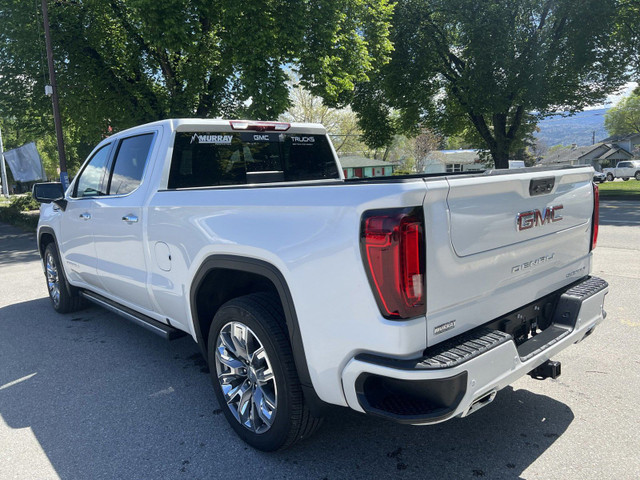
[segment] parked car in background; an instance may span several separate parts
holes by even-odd
[[[625,181],[634,176],[636,180],[640,181],[640,160],[628,160],[626,161],[619,161],[616,167],[610,168],[604,168],[603,171],[606,175],[608,181],[612,181],[616,178],[621,178]]]
[[[595,173],[594,171],[593,181],[596,183],[603,183],[607,180],[607,176],[604,172],[600,172],[596,171]]]

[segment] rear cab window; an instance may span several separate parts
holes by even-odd
[[[168,184],[169,189],[282,182],[308,181],[340,178],[334,155],[325,134],[302,134],[274,132],[176,132]]]
[[[152,132],[122,139],[118,147],[111,173],[109,180],[108,191],[108,195],[125,195],[131,193],[139,186],[142,181],[144,171],[148,158],[154,136]]]

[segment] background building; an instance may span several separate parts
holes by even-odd
[[[385,176],[389,176],[393,175],[395,164],[379,160],[358,156],[346,156],[338,158],[343,170],[345,178],[361,178]]]

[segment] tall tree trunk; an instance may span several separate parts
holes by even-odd
[[[493,159],[495,164],[496,169],[509,169],[509,152],[510,142],[503,140],[496,143],[495,148],[490,150]]]

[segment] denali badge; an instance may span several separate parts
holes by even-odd
[[[435,327],[434,330],[434,335],[437,335],[452,329],[455,327],[455,320],[454,320]]]
[[[554,223],[563,219],[563,217],[559,214],[559,210],[563,209],[563,205],[558,205],[556,206],[548,207],[541,211],[537,209],[516,214],[516,227],[518,231],[530,229],[534,227],[541,226],[547,223]]]
[[[552,254],[542,256],[515,266],[511,268],[511,273],[516,273],[534,268],[543,264],[543,263],[547,263],[554,259],[555,253],[550,253]]]

